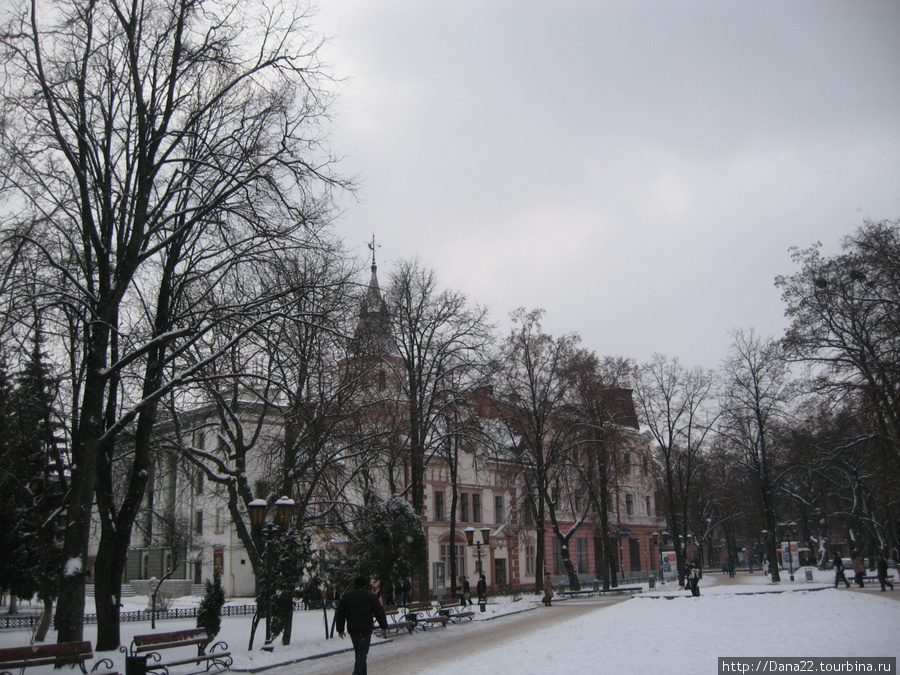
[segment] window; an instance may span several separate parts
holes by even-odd
[[[194,535],[203,535],[203,512],[200,510],[196,510],[194,514]]]
[[[378,386],[377,384],[378,391],[385,391],[387,387],[386,382],[386,371],[381,369],[378,373]]]
[[[576,515],[580,514],[583,510],[584,504],[583,496],[579,493],[580,494],[575,494],[574,499],[574,508]]]
[[[521,507],[521,516],[522,524],[527,527],[533,527],[535,522],[535,517],[532,498],[530,495],[526,495],[523,499]]]
[[[645,455],[642,460],[642,475],[647,476],[649,472],[649,464],[648,459]]]
[[[224,517],[224,507],[216,507],[215,514],[215,532],[219,534],[223,533],[225,528]]]
[[[470,496],[472,497],[472,522],[478,523],[482,522],[481,503],[481,495],[478,493],[474,493]]]
[[[196,477],[195,486],[197,496],[203,494],[204,484],[204,475],[203,471],[198,471]]]
[[[623,459],[622,457],[623,467],[623,471],[626,475],[630,473],[630,469],[631,459],[629,453],[625,452],[627,453],[623,453]]]
[[[552,552],[553,574],[563,574],[563,568],[561,546],[560,542],[558,538],[554,538],[553,541]]]
[[[651,516],[653,515],[652,510],[652,503],[651,496],[646,496],[646,515]]]
[[[526,569],[526,575],[535,575],[535,545],[525,545]]]
[[[551,500],[553,504],[559,507],[560,503],[560,490],[558,486],[553,486],[551,490]]]
[[[445,519],[444,514],[444,491],[435,491],[434,496],[434,520],[438,521],[442,521]]]
[[[442,544],[440,548],[441,552],[441,559],[445,565],[445,575],[448,580],[451,575],[451,549],[455,549],[456,559],[456,571],[457,577],[465,575],[465,546],[461,545],[453,546],[449,544]]]
[[[631,571],[641,571],[641,566],[640,541],[636,539],[629,539],[629,547]]]
[[[504,501],[503,496],[494,496],[495,518],[495,524],[502,524],[505,522],[505,518]]]
[[[634,510],[633,495],[629,493],[625,495],[625,505],[626,515],[630,516],[634,515]]]
[[[270,489],[270,485],[268,481],[262,480],[257,480],[255,483],[255,487],[254,491],[256,498],[266,499],[268,495]]]
[[[459,497],[460,517],[460,522],[469,522],[469,495],[466,493],[460,493]]]
[[[585,538],[576,538],[575,542],[576,546],[576,569],[579,574],[586,574],[588,571],[588,540]]]

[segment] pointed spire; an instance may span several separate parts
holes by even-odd
[[[372,241],[367,244],[372,253],[371,275],[367,290],[360,304],[359,319],[356,334],[356,348],[358,353],[386,356],[393,352],[390,339],[389,316],[387,305],[381,293],[377,276],[376,249],[381,246],[377,244],[373,233]]]

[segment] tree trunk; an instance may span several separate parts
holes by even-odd
[[[53,599],[48,597],[44,602],[44,604],[41,615],[41,619],[35,636],[35,642],[44,642],[52,624],[53,608]]]
[[[101,538],[95,563],[95,600],[97,620],[97,637],[95,649],[99,651],[117,650],[121,642],[120,628],[121,590],[124,567],[124,555],[120,558],[116,550],[115,542],[109,540],[115,536],[103,531]]]
[[[573,563],[570,558],[567,544],[562,545],[563,564],[568,578],[570,590],[577,591],[581,589],[577,571]]]

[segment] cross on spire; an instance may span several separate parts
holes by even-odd
[[[376,243],[375,234],[373,233],[371,242],[366,243],[372,252],[372,268],[374,269],[376,266],[376,248],[380,248],[382,246]]]

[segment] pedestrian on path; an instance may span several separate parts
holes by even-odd
[[[346,592],[339,601],[335,617],[336,625],[340,638],[344,639],[345,623],[353,645],[355,654],[355,663],[353,675],[367,675],[367,658],[373,630],[373,620],[377,620],[384,638],[388,638],[388,627],[385,612],[376,595],[370,589],[370,580],[364,576],[360,576],[355,580],[354,588]]]
[[[865,565],[863,559],[859,553],[854,552],[852,559],[852,564],[855,574],[855,581],[860,588],[864,588]]]
[[[692,596],[696,597],[700,596],[699,584],[700,574],[699,568],[696,562],[692,562],[689,569],[689,585]]]
[[[885,592],[885,585],[890,586],[891,591],[894,590],[892,582],[888,579],[887,572],[887,562],[882,553],[878,553],[876,567],[878,580],[881,586],[881,591]]]
[[[555,589],[549,574],[548,575],[545,570],[543,578],[543,583],[544,595],[542,600],[545,606],[551,606],[551,604]]]
[[[482,612],[483,610],[483,605],[486,604],[486,577],[482,572],[476,586],[477,593],[479,604],[482,605]]]
[[[833,563],[835,574],[834,586],[837,588],[840,581],[842,581],[848,589],[851,586],[846,578],[842,561],[839,552],[834,553]]]

